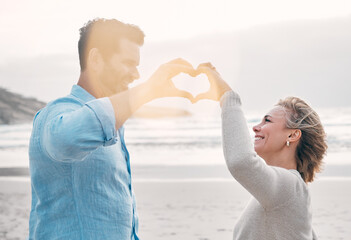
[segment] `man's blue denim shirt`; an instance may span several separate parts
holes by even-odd
[[[38,112],[34,119],[29,151],[32,197],[32,201],[29,224],[29,239],[43,240],[52,239],[77,240],[121,240],[132,239],[137,240],[138,222],[134,192],[132,188],[129,155],[124,142],[124,130],[122,126],[119,130],[115,130],[115,121],[114,110],[109,99],[105,98],[96,99],[86,91],[78,85],[74,85],[70,95],[51,102],[44,108]]]

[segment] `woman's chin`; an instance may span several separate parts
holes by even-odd
[[[259,146],[258,148],[255,144],[254,149],[257,154],[259,154],[260,151]]]
[[[257,147],[258,148],[255,147],[254,149],[258,156],[259,155],[261,158],[262,156],[261,157],[262,152],[261,149]]]

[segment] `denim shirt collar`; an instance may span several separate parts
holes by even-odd
[[[93,96],[83,88],[81,86],[77,85],[73,85],[72,87],[71,94],[72,95],[76,97],[84,103],[97,99]],[[123,139],[124,137],[124,125],[122,125],[119,130],[121,135]]]
[[[74,85],[72,86],[71,95],[72,95],[83,101],[85,103],[92,100],[93,100],[97,99],[85,90],[85,89],[78,85]]]

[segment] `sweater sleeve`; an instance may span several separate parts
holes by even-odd
[[[222,131],[223,151],[227,166],[233,177],[257,199],[263,207],[268,208],[276,207],[290,200],[294,197],[298,187],[298,177],[292,172],[283,168],[269,166],[262,158],[258,156],[254,150],[253,142],[250,136],[245,118],[241,108],[241,101],[239,95],[232,91],[228,91],[223,95],[221,100],[222,114]]]

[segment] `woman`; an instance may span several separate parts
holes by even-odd
[[[222,127],[224,156],[229,170],[235,179],[253,195],[251,199],[238,221],[234,229],[234,239],[294,240],[317,239],[312,229],[311,201],[307,183],[313,181],[316,172],[320,170],[323,157],[327,148],[325,133],[318,116],[302,99],[290,97],[280,101],[274,108],[265,115],[260,123],[252,128],[256,135],[253,147],[242,110],[240,97],[224,82],[219,74],[211,64],[201,64],[198,68],[198,73],[204,73],[208,76],[211,86],[209,91],[196,97],[194,102],[203,99],[209,99],[220,101],[222,112]]]

